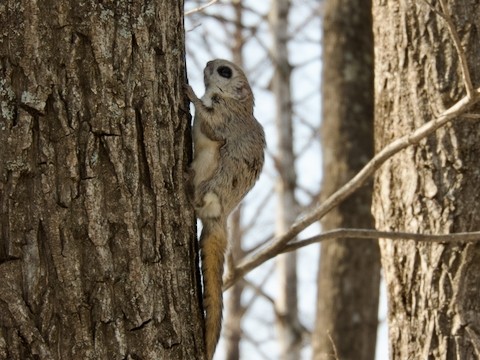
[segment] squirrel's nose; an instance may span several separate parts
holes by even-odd
[[[207,71],[207,69],[210,74],[212,74],[213,70],[213,61],[208,61],[206,65],[205,71]]]

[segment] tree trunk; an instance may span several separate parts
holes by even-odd
[[[190,156],[189,120],[182,85],[185,81],[184,52],[183,2],[141,1],[120,1],[113,2],[50,0],[36,1],[4,1],[0,5],[0,142],[0,324],[0,359],[199,359],[203,351],[203,335],[194,215],[185,195],[184,175]]]
[[[288,29],[288,17],[290,6],[290,0],[272,0],[269,18],[269,22],[273,39],[271,54],[274,70],[272,82],[272,88],[276,101],[276,121],[278,141],[278,148],[275,159],[278,172],[278,176],[275,190],[278,200],[276,219],[276,234],[280,236],[285,233],[294,222],[297,216],[298,207],[295,197],[296,180],[295,165],[295,159],[293,151],[293,128],[292,124],[293,116],[291,91],[290,87],[291,67],[288,60],[288,52],[287,43],[289,38]],[[296,360],[300,358],[301,333],[298,320],[297,291],[296,253],[293,252],[276,256],[276,270],[279,281],[279,293],[275,301],[278,335],[280,350],[280,360]]]
[[[243,336],[242,331],[242,319],[245,312],[242,303],[242,295],[244,291],[244,283],[240,281],[234,284],[228,293],[228,297],[225,302],[226,314],[224,324],[223,337],[225,341],[225,360],[237,360],[241,359],[240,344]],[[242,246],[243,241],[242,216],[242,205],[240,204],[230,217],[229,222],[229,240],[230,244],[228,252],[228,266],[233,267],[237,261],[245,256]],[[242,68],[244,67],[243,58],[245,39],[243,35],[244,28],[243,19],[243,3],[234,1],[231,5],[235,14],[235,26],[233,36],[233,42],[231,50],[233,61]]]
[[[410,240],[393,241],[381,240],[382,261],[386,277],[389,305],[390,354],[392,359],[478,359],[480,355],[480,250],[479,244],[418,243]],[[376,1],[373,10],[376,45],[375,74],[376,113],[375,122],[376,150],[380,149],[391,140],[405,134],[433,118],[464,95],[460,63],[444,19],[439,16],[423,1]],[[383,165],[376,177],[373,209],[378,229],[438,234],[480,230],[480,142],[480,127],[477,121],[457,119],[455,123],[445,126],[416,146],[405,150]],[[473,83],[478,87],[480,83],[479,43],[480,25],[480,3],[451,0],[448,7],[460,36],[472,74]],[[440,10],[441,0],[433,3]],[[472,111],[478,113],[478,107]]]
[[[373,39],[370,1],[358,0],[327,0],[324,9],[323,32],[323,104],[322,137],[324,176],[321,197],[326,198],[352,178],[373,155]],[[369,241],[354,239],[345,239],[322,243],[318,279],[317,318],[312,340],[313,346],[313,360],[369,360],[375,357],[380,271],[380,261],[377,241]],[[345,201],[322,220],[322,230],[329,230],[337,228],[373,228],[373,221],[370,211],[372,190],[371,182]]]
[[[228,297],[226,301],[226,316],[224,324],[225,356],[225,360],[240,360],[240,342],[242,339],[242,320],[244,313],[244,308],[242,305],[242,295],[244,288],[243,282],[238,282],[232,287],[228,293]],[[232,214],[229,220],[230,229],[229,230],[230,243],[229,256],[229,266],[233,266],[236,261],[244,256],[244,252],[241,246],[243,237],[243,232],[241,226],[241,219],[242,209],[240,205]]]

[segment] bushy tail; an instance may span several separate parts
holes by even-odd
[[[226,222],[219,219],[209,219],[203,222],[203,228],[200,241],[202,261],[202,268],[204,287],[203,305],[206,312],[205,321],[205,335],[206,343],[207,359],[212,360],[216,346],[220,336],[222,320],[223,301],[222,290],[222,279],[224,267],[224,261],[227,244],[227,237]]]

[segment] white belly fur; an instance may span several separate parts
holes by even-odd
[[[194,142],[194,159],[192,163],[192,168],[194,171],[194,179],[193,179],[195,190],[204,181],[210,179],[218,166],[219,151],[220,143],[211,140],[201,132],[199,124],[196,121],[193,128]],[[210,192],[203,196],[203,206],[196,209],[199,217],[202,218],[216,217],[220,215],[221,209],[218,195]]]
[[[219,152],[219,145],[218,143],[207,138],[200,130],[201,129],[194,128],[194,137],[195,141],[194,158],[192,165],[195,172],[194,183],[196,188],[201,182],[210,178],[217,167]]]

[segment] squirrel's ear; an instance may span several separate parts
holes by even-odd
[[[235,89],[235,98],[240,101],[246,101],[251,95],[252,94],[251,89],[247,81],[240,81],[236,84]]]

